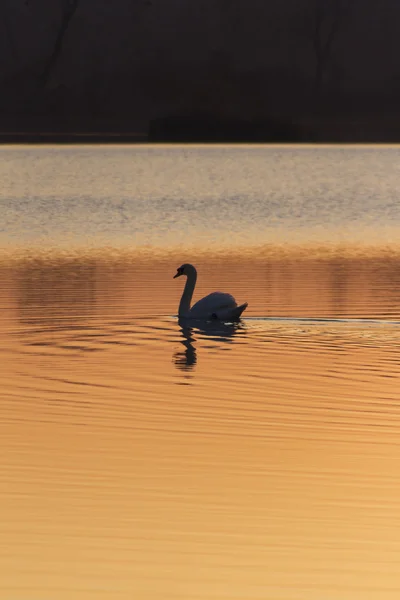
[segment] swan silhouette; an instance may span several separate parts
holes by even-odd
[[[197,272],[195,267],[190,264],[184,264],[178,268],[174,278],[186,275],[187,279],[180,302],[178,312],[179,318],[185,318],[203,320],[217,319],[223,321],[235,321],[239,319],[242,313],[248,305],[247,302],[238,306],[232,295],[220,292],[214,292],[206,296],[197,302],[191,307],[190,306],[197,278]]]

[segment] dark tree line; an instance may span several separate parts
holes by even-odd
[[[0,127],[42,127],[51,118],[50,127],[95,128],[105,130],[145,130],[154,119],[183,117],[193,121],[199,115],[210,123],[241,123],[242,131],[251,131],[254,123],[316,122],[316,115],[334,119],[340,114],[379,115],[383,108],[396,118],[400,95],[399,77],[400,43],[394,23],[400,12],[390,0],[378,4],[362,0],[270,0],[200,0],[195,4],[174,0],[84,0],[0,0],[0,25],[2,32]]]

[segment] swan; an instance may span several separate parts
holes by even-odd
[[[187,279],[179,305],[178,316],[182,318],[199,319],[204,320],[217,319],[223,321],[233,321],[239,319],[243,311],[247,308],[248,304],[246,303],[238,306],[232,295],[220,292],[214,292],[206,296],[197,302],[191,307],[190,306],[197,278],[197,270],[192,264],[183,264],[177,271],[173,278],[175,278],[185,275]]]

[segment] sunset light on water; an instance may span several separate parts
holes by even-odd
[[[3,548],[0,554],[0,597],[9,600],[161,599],[394,600],[400,595],[400,537],[396,525],[399,516],[400,352],[400,214],[397,201],[400,150],[395,147],[324,147],[224,146],[50,147],[2,147],[0,200],[3,222],[0,233],[0,358],[2,366],[0,397],[0,507]],[[212,321],[183,323],[176,318],[184,280],[172,278],[182,263],[194,263],[199,274],[193,301],[213,291],[228,292],[249,305],[238,323]]]

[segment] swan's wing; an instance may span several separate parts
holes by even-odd
[[[224,308],[216,312],[215,315],[216,318],[222,321],[235,321],[239,320],[241,315],[243,311],[247,308],[248,304],[246,303],[239,306]]]
[[[190,316],[193,318],[209,318],[214,314],[218,314],[219,311],[227,309],[231,309],[237,307],[237,303],[231,294],[219,292],[213,292],[200,300],[193,305],[190,311]]]

